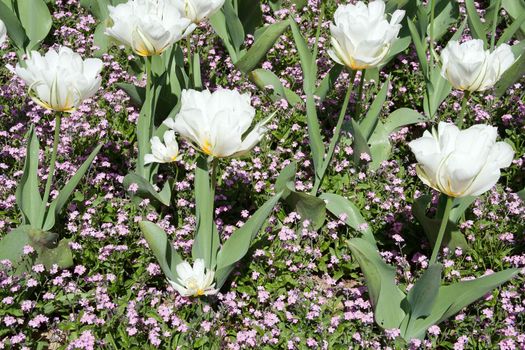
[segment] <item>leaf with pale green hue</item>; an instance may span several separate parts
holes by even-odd
[[[216,278],[216,287],[220,289],[233,269],[236,263],[244,257],[248,251],[252,241],[261,229],[264,223],[281,197],[282,192],[279,192],[264,203],[246,222],[243,226],[235,231],[224,243],[217,256],[217,269],[215,274]]]
[[[472,280],[463,281],[450,285],[440,287],[430,315],[428,317],[419,319],[414,322],[411,329],[411,334],[406,334],[405,339],[424,336],[424,332],[432,325],[436,325],[446,320],[494,289],[516,276],[521,271],[518,269],[509,269]]]
[[[426,210],[431,200],[430,195],[425,195],[415,199],[411,209],[414,216],[419,222],[423,228],[423,230],[432,247],[434,246],[437,239],[439,228],[441,224],[441,218],[429,218],[426,214]],[[464,236],[457,227],[456,222],[450,220],[444,234],[442,245],[454,249],[459,246],[464,249],[468,247],[468,244]],[[462,214],[461,209],[455,209],[454,218],[458,217]]]
[[[286,199],[286,203],[290,208],[301,216],[301,221],[308,220],[314,230],[320,229],[324,223],[326,218],[326,206],[324,200],[304,192],[298,192],[289,187],[290,192]]]
[[[304,90],[306,94],[313,94],[314,92],[316,76],[317,76],[317,67],[313,61],[313,55],[304,37],[301,33],[298,26],[294,20],[291,17],[289,20],[290,26],[292,30],[293,36],[299,56],[303,73],[303,80]]]
[[[241,48],[244,42],[245,35],[243,25],[238,16],[230,0],[226,0],[224,4],[222,10],[224,13],[228,35],[238,58],[240,56]]]
[[[238,55],[230,38],[227,26],[226,19],[225,15],[223,11],[218,11],[208,19],[216,34],[220,37],[229,54],[231,58],[234,63],[238,61]]]
[[[0,240],[0,260],[10,260],[15,267],[21,259],[23,254],[23,248],[30,243],[29,231],[31,227],[27,225],[22,225],[12,230]]]
[[[431,313],[433,306],[438,294],[441,283],[441,275],[443,267],[442,264],[437,263],[430,265],[410,290],[407,295],[407,300],[410,305],[410,316],[411,320],[416,320],[422,317],[427,317]]]
[[[199,156],[195,172],[195,198],[196,212],[197,230],[192,249],[192,256],[194,260],[198,258],[202,258],[208,268],[213,269],[216,264],[217,251],[219,247],[219,236],[213,219],[214,211],[214,194],[211,187],[208,163],[207,159],[203,156]]]
[[[384,329],[400,328],[401,323],[405,317],[405,310],[406,306],[403,303],[405,299],[405,295],[395,283],[395,268],[385,263],[378,252],[375,247],[365,240],[360,238],[354,238],[348,243],[354,258],[358,261],[365,278],[371,303],[374,309],[374,316],[377,324]]]
[[[73,257],[71,249],[69,247],[70,239],[61,239],[55,247],[51,248],[43,248],[37,249],[37,257],[35,261],[36,264],[43,264],[46,268],[50,269],[55,263],[60,268],[68,268],[73,266]]]
[[[258,37],[250,48],[235,64],[238,69],[244,73],[247,73],[254,69],[265,56],[288,26],[290,21],[280,21],[267,26],[263,33]]]
[[[71,195],[85,174],[100,150],[103,145],[98,145],[91,153],[88,157],[79,168],[75,174],[59,192],[58,196],[51,202],[43,223],[43,230],[47,231],[53,228],[56,219],[59,215],[64,207],[68,202]]]
[[[475,201],[477,197],[473,196],[469,196],[465,197],[462,197],[454,198],[453,206],[450,212],[449,216],[449,220],[455,223],[459,223],[459,221],[468,207]]]
[[[485,48],[487,48],[487,33],[485,32],[483,24],[478,14],[473,0],[465,0],[465,5],[468,19],[469,27],[474,38],[477,39],[481,39],[484,43]]]
[[[430,86],[427,86],[430,98],[430,104],[426,94],[425,93],[424,100],[424,107],[425,113],[431,117],[433,117],[441,104],[445,99],[449,95],[452,88],[450,84],[446,79],[441,76],[441,71],[440,67],[436,66],[430,73]]]
[[[525,201],[525,188],[521,190],[522,191],[517,192],[518,196],[524,201]]]
[[[282,198],[287,198],[290,191],[295,189],[295,178],[297,171],[297,164],[294,160],[284,168],[279,175],[276,180],[275,185],[275,193],[283,192]]]
[[[21,23],[30,42],[28,49],[31,50],[47,36],[52,26],[52,18],[46,3],[42,0],[17,0],[19,18]]]
[[[139,225],[151,250],[152,250],[160,266],[166,277],[170,280],[175,281],[177,276],[176,270],[176,266],[184,260],[181,257],[171,244],[164,230],[154,223],[147,221],[141,221]]]
[[[456,24],[458,20],[459,14],[459,6],[457,2],[453,1],[441,1],[436,7],[435,11],[436,15],[434,21],[433,35],[435,42],[439,41],[442,37],[450,31],[450,27]],[[427,30],[427,33],[430,33],[430,25]]]
[[[322,80],[315,92],[315,96],[317,96],[321,102],[324,101],[328,93],[332,90],[335,83],[339,77],[344,68],[342,65],[336,64],[330,70]],[[349,82],[352,83],[354,82]]]
[[[28,142],[26,152],[26,158],[24,164],[23,175],[19,182],[16,192],[16,202],[23,215],[25,223],[36,225],[39,225],[39,220],[42,208],[42,198],[39,191],[38,163],[39,159],[39,141],[32,125],[27,135]]]
[[[406,108],[400,108],[391,113],[384,122],[384,126],[386,130],[389,134],[395,131],[400,128],[405,126],[428,121],[428,118],[422,115],[418,112],[412,109]]]
[[[409,46],[412,41],[411,37],[409,36],[405,36],[397,39],[393,42],[391,47],[388,53],[381,63],[380,67],[384,67],[387,64],[400,53],[405,51]],[[372,70],[368,69],[367,68],[367,72]],[[377,82],[380,79],[376,79]]]
[[[364,153],[371,155],[371,152],[367,140],[363,134],[359,125],[356,121],[352,118],[349,122],[345,123],[345,129],[349,131],[353,138],[353,158],[355,163],[358,164],[361,162],[360,156]]]
[[[502,45],[500,44],[506,43],[512,40],[512,38],[515,34],[525,22],[525,10],[524,8],[524,12],[522,12],[520,16],[513,21],[511,25],[506,28],[499,38],[497,42],[497,46]]]
[[[253,34],[258,27],[262,26],[263,20],[263,15],[261,7],[260,0],[237,0],[238,12],[238,16],[241,22],[243,27],[246,34]]]
[[[7,31],[9,37],[17,47],[17,48],[21,50],[25,50],[25,45],[29,40],[22,25],[15,12],[9,7],[4,3],[0,0],[0,18],[4,23],[6,27]]]
[[[502,0],[502,6],[515,22],[524,12],[525,14],[525,1],[521,0]],[[522,22],[520,28],[521,34],[525,36],[525,22]]]
[[[203,86],[202,87],[201,69],[200,56],[198,52],[193,55],[193,63],[192,68],[193,66],[193,72],[192,76],[193,80],[193,88],[197,90],[201,90]]]
[[[138,197],[144,199],[149,199],[153,201],[159,202],[166,206],[170,206],[171,196],[171,189],[169,185],[162,190],[162,192],[157,192],[151,183],[141,176],[135,173],[131,172],[124,177],[123,184],[124,188],[129,191],[129,187],[133,184],[137,184],[137,190],[133,194]]]
[[[424,42],[421,38],[415,25],[411,19],[407,19],[408,26],[411,34],[412,40],[414,44],[416,51],[417,56],[424,76],[428,76],[428,70],[429,70],[426,53],[427,44],[426,43],[426,39]]]
[[[363,217],[358,207],[354,203],[339,195],[330,193],[323,193],[318,197],[326,202],[326,207],[332,214],[338,218],[343,214],[346,216],[345,223],[357,231],[362,233],[363,237],[362,238],[369,242],[372,246],[376,247],[376,242],[372,230]]]
[[[378,121],[373,133],[368,142],[372,159],[368,166],[370,170],[374,171],[378,169],[383,161],[388,160],[390,153],[392,148],[389,139],[389,134],[384,125],[381,121]]]
[[[272,72],[268,70],[260,68],[262,69],[255,69],[249,73],[250,80],[256,84],[259,89],[263,90],[270,86],[273,88],[272,100],[276,101],[277,100],[283,98],[287,100],[291,105],[302,104],[303,100],[293,91],[289,89],[284,87],[279,78]]]
[[[381,110],[386,100],[390,81],[388,78],[379,92],[376,96],[365,117],[359,123],[359,127],[365,139],[368,140],[372,134],[378,122]]]

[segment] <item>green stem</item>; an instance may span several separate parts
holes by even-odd
[[[212,161],[211,183],[212,197],[212,201],[214,201],[215,192],[217,184],[217,178],[218,162],[218,158],[216,158],[214,157]]]
[[[435,263],[437,259],[437,256],[440,250],[442,243],[445,231],[448,224],[450,214],[453,204],[453,198],[447,196],[447,200],[440,227],[438,234],[429,263],[429,266]]]
[[[57,112],[55,118],[55,126],[52,153],[49,168],[48,178],[47,179],[44,192],[43,203],[44,208],[46,207],[48,202],[55,171],[55,166],[57,155],[60,134],[61,122],[62,117],[61,112]]]
[[[499,12],[501,5],[501,0],[498,0],[496,3],[496,9],[494,10],[494,14],[492,26],[491,41],[491,47],[490,45],[491,52],[494,50],[496,33],[497,24],[497,20]]]
[[[151,57],[145,57],[145,62],[146,84],[144,105],[150,105],[148,110],[141,111],[137,125],[138,153],[137,167],[136,172],[141,176],[149,180],[149,170],[145,170],[147,166],[144,163],[144,158],[150,148],[150,140],[153,135],[153,126],[154,112],[152,97],[152,78]]]
[[[191,51],[191,35],[188,35],[186,38],[187,55],[188,67],[188,75],[190,84],[190,88],[191,87],[193,79],[193,63]]]
[[[311,192],[312,195],[316,196],[324,178],[327,168],[331,161],[335,148],[337,145],[340,138],[341,129],[348,106],[351,93],[353,89],[353,83],[355,76],[356,72],[352,71],[351,77],[343,104],[336,126],[335,130],[328,149],[328,152],[322,164],[321,172],[319,176],[316,180],[313,188]]]
[[[464,94],[462,100],[461,108],[460,112],[456,121],[456,124],[458,128],[462,128],[464,120],[465,115],[466,117],[467,111],[467,103],[470,97],[470,91],[464,91]]]
[[[362,97],[363,89],[365,78],[364,78],[366,70],[361,70],[360,82],[359,83],[358,93],[356,97],[355,116],[356,121],[360,118],[362,103]]]
[[[430,27],[429,32],[430,52],[430,60],[429,69],[432,69],[434,65],[434,59],[433,61],[434,53],[434,29],[435,9],[435,0],[431,0],[431,12]]]

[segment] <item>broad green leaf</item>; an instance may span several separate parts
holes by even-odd
[[[253,34],[256,28],[262,26],[263,20],[263,15],[261,7],[260,0],[238,0],[238,16],[243,26],[245,34]]]
[[[395,268],[385,263],[375,247],[365,240],[360,238],[354,238],[349,241],[349,246],[353,256],[358,262],[364,275],[371,303],[374,309],[374,316],[377,324],[384,329],[400,328],[401,323],[405,317],[405,310],[407,306],[403,305],[406,296],[395,283]]]
[[[431,117],[433,117],[441,104],[445,99],[449,95],[452,88],[450,84],[446,79],[441,76],[441,68],[437,66],[430,72],[430,86],[426,86],[428,90],[429,88],[430,102],[425,93],[424,100],[424,105],[425,113]]]
[[[433,36],[435,41],[439,41],[445,34],[449,32],[451,26],[456,24],[458,20],[459,14],[459,6],[457,2],[453,1],[441,1],[436,7],[435,13],[438,14],[435,16],[434,23]],[[428,28],[428,33],[430,32]]]
[[[26,35],[25,31],[20,21],[13,10],[0,0],[0,18],[5,24],[9,38],[10,38],[19,50],[25,50],[25,47],[29,40]]]
[[[416,51],[417,56],[424,76],[427,77],[429,68],[428,65],[426,53],[427,46],[425,38],[424,42],[421,38],[415,25],[411,19],[407,19],[407,21],[410,32]]]
[[[441,322],[446,320],[494,289],[513,278],[519,273],[520,269],[508,269],[503,271],[472,280],[459,282],[454,284],[440,287],[439,292],[431,312],[429,316],[415,321],[412,327],[412,334],[417,335],[423,334],[430,326],[439,324]]]
[[[461,25],[451,38],[450,41],[460,41],[461,36],[462,36],[465,29],[467,25],[469,19],[465,18],[462,23]]]
[[[294,191],[295,182],[295,178],[297,171],[297,164],[294,160],[284,168],[281,172],[276,180],[275,185],[275,192],[278,193],[283,192],[282,198],[287,198],[288,194],[290,193],[290,189]]]
[[[522,191],[517,192],[518,196],[524,201],[525,201],[525,188],[521,190]]]
[[[29,231],[31,227],[27,225],[23,225],[18,227],[11,231],[0,240],[0,260],[10,260],[14,266],[21,260],[23,253],[23,248],[30,243]]]
[[[17,1],[19,18],[27,36],[33,44],[37,44],[47,37],[52,25],[52,18],[46,3],[42,0],[21,0]]]
[[[483,24],[478,14],[473,0],[465,0],[465,5],[468,19],[469,27],[474,38],[481,39],[484,43],[485,48],[487,48],[487,33],[485,32]]]
[[[304,37],[301,33],[298,26],[293,18],[290,18],[289,21],[300,60],[303,73],[303,78],[304,92],[307,94],[314,94],[315,83],[317,76],[317,67],[313,61],[313,55]]]
[[[201,68],[200,59],[200,55],[196,52],[193,56],[193,72],[192,76],[193,80],[193,88],[197,90],[201,90],[202,88]]]
[[[236,230],[224,243],[217,256],[216,287],[220,289],[233,269],[235,264],[245,256],[249,249],[252,241],[261,229],[264,223],[281,197],[282,193],[281,191],[269,199],[245,222],[243,226]]]
[[[302,221],[307,220],[311,223],[312,228],[316,230],[320,229],[325,221],[326,217],[326,206],[324,200],[304,192],[297,192],[293,190],[293,187],[287,186],[290,192],[286,198],[286,204],[294,211],[299,213]]]
[[[94,41],[94,45],[98,47],[99,49],[95,51],[95,56],[99,57],[101,56],[108,51],[111,43],[111,41],[110,37],[105,34],[105,31],[107,27],[106,25],[106,21],[102,21],[104,22],[99,23],[95,29],[93,40]]]
[[[315,96],[317,96],[321,102],[324,101],[329,92],[333,89],[333,87],[344,67],[336,63],[330,70],[323,79],[317,88],[315,92]]]
[[[354,203],[339,195],[330,193],[323,193],[318,197],[326,202],[326,208],[335,216],[339,218],[343,213],[346,217],[345,223],[356,231],[361,232],[363,236],[362,238],[369,242],[372,246],[377,247],[375,239],[372,230],[363,217],[360,210]]]
[[[385,102],[386,101],[388,89],[390,81],[388,78],[387,80],[383,85],[381,89],[375,98],[366,115],[364,119],[359,122],[359,127],[365,139],[368,140],[372,134],[376,126],[379,119],[380,113]]]
[[[213,269],[216,264],[217,251],[219,247],[219,236],[213,220],[214,212],[214,193],[211,187],[208,163],[207,159],[203,156],[198,157],[195,172],[195,196],[196,208],[197,230],[192,249],[192,255],[193,259],[200,258],[204,260],[207,267]]]
[[[502,6],[515,21],[525,12],[525,1],[521,0],[502,0]],[[522,35],[525,35],[525,22],[522,22],[520,30]]]
[[[416,199],[412,207],[412,212],[414,216],[419,222],[423,228],[424,232],[432,247],[435,245],[441,221],[441,217],[433,218],[427,217],[426,210],[431,200],[431,196],[425,195]],[[464,236],[457,227],[456,222],[451,219],[458,219],[462,214],[460,205],[452,215],[453,215],[447,226],[443,239],[443,245],[453,249],[457,247],[467,248],[468,244]],[[455,210],[453,209],[451,213]]]
[[[415,110],[407,108],[400,108],[391,113],[388,117],[384,122],[384,126],[386,130],[389,134],[395,131],[399,128],[409,125],[428,121],[428,119]]]
[[[386,65],[394,58],[400,53],[405,51],[409,46],[412,41],[411,37],[407,35],[408,36],[401,37],[394,41],[388,53],[381,63],[380,67],[384,67]],[[372,69],[367,69],[367,73],[372,71]]]
[[[176,251],[171,244],[164,230],[154,223],[147,221],[141,221],[139,225],[151,250],[152,250],[160,266],[166,277],[170,280],[175,281],[177,276],[176,270],[176,266],[183,261],[182,257]]]
[[[522,77],[525,73],[525,54],[522,49],[519,57],[508,70],[505,71],[495,86],[496,96],[501,97],[506,92],[509,87]]]
[[[211,25],[216,33],[221,39],[229,54],[231,58],[234,63],[238,61],[238,56],[230,37],[228,31],[225,15],[223,11],[218,11],[213,15],[209,19]]]
[[[269,25],[260,36],[256,39],[254,43],[250,48],[235,64],[238,69],[244,73],[247,73],[253,70],[265,56],[288,26],[290,21],[285,20]]]
[[[143,177],[135,173],[131,172],[124,177],[123,184],[124,188],[129,191],[129,187],[133,184],[137,184],[137,189],[134,193],[134,195],[140,198],[145,199],[149,199],[156,202],[159,202],[166,206],[169,206],[171,197],[167,198],[167,195],[162,195],[156,191],[152,184]]]
[[[475,201],[477,197],[473,196],[468,196],[466,197],[459,197],[454,199],[454,203],[449,216],[449,220],[455,223],[459,223],[459,221],[468,207]]]
[[[384,125],[381,121],[378,121],[373,133],[368,142],[369,143],[370,153],[372,160],[369,165],[369,169],[374,171],[378,169],[383,161],[388,160],[391,150],[391,145],[389,139],[389,134]]]
[[[98,145],[79,168],[75,174],[60,191],[58,196],[52,201],[45,217],[43,228],[43,230],[47,231],[52,229],[55,223],[56,218],[58,217],[62,210],[65,205],[78,184],[82,179],[100,150],[103,145]]]
[[[501,45],[501,44],[509,42],[515,34],[525,22],[525,8],[524,10],[519,17],[515,19],[511,25],[504,30],[497,42],[497,46]]]
[[[430,265],[410,290],[407,295],[407,300],[410,305],[410,316],[412,322],[422,317],[427,317],[431,313],[433,306],[438,294],[441,283],[441,275],[443,267],[442,264],[437,263]]]
[[[63,239],[58,242],[58,245],[52,248],[47,248],[45,247],[36,249],[38,254],[35,263],[37,264],[41,263],[49,269],[55,264],[62,268],[68,268],[73,266],[73,257],[71,249],[69,247],[70,239]]]
[[[87,10],[97,18],[97,19],[102,20],[106,18],[105,16],[107,12],[107,8],[102,10],[100,6],[99,7],[100,0],[80,0],[80,6],[81,6]],[[107,7],[107,3],[106,2],[105,7]],[[106,0],[102,0],[104,3],[105,1]]]
[[[243,45],[245,36],[243,25],[238,16],[230,0],[226,0],[224,4],[222,9],[224,13],[226,24],[226,26],[230,40],[235,50],[238,58],[239,57],[241,46]]]
[[[284,87],[281,82],[279,78],[272,72],[268,70],[260,68],[262,69],[255,69],[249,73],[250,80],[256,84],[259,89],[263,90],[270,86],[273,88],[272,98],[274,101],[283,98],[287,100],[291,105],[302,104],[303,100],[296,93],[289,89]]]
[[[361,162],[360,156],[364,153],[371,155],[371,152],[367,140],[363,134],[359,125],[353,118],[343,127],[351,132],[353,139],[353,158],[355,163],[358,164]]]
[[[16,201],[19,208],[23,214],[24,219],[24,223],[39,225],[40,212],[42,208],[42,198],[39,191],[38,163],[39,159],[39,141],[32,125],[27,135],[28,142],[26,152],[26,158],[24,164],[23,174],[16,191]]]

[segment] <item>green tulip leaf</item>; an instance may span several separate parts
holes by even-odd
[[[422,40],[414,23],[411,19],[407,19],[407,21],[410,32],[416,51],[417,56],[424,76],[427,77],[429,69],[427,59],[426,52],[427,46],[426,39]]]
[[[9,7],[4,2],[0,1],[0,18],[4,23],[6,27],[9,38],[10,38],[19,50],[25,50],[25,46],[29,41],[29,40],[23,27],[15,12]]]
[[[301,221],[308,220],[314,230],[320,229],[326,220],[326,206],[324,200],[304,192],[297,192],[290,186],[288,186],[289,193],[285,201],[290,209],[298,213],[301,217]]]
[[[38,163],[39,159],[39,141],[32,125],[27,135],[28,141],[24,165],[22,178],[21,178],[16,191],[16,202],[23,215],[24,223],[40,226],[39,219],[41,215],[42,205],[42,198],[39,191]]]
[[[432,69],[430,73],[430,85],[426,87],[428,88],[430,98],[429,99],[425,93],[423,107],[427,116],[433,117],[442,103],[449,94],[452,89],[451,85],[446,79],[441,76],[441,68],[437,66]]]
[[[46,3],[42,0],[36,0],[26,1],[28,0],[16,1],[18,6],[17,8],[20,21],[30,42],[29,50],[33,49],[40,42],[47,37],[52,25],[52,18]]]
[[[368,140],[372,134],[378,122],[381,111],[385,103],[387,96],[388,89],[390,81],[388,78],[379,92],[376,96],[365,117],[359,123],[359,127],[365,139]]]
[[[261,229],[264,223],[281,197],[283,192],[279,192],[269,199],[248,219],[244,225],[235,231],[224,243],[217,255],[216,287],[221,288],[238,261],[239,261],[245,256],[249,249],[252,241]]]
[[[483,22],[482,24],[481,19],[478,14],[473,0],[465,0],[465,5],[467,13],[468,23],[469,21],[469,27],[474,38],[477,39],[481,39],[484,43],[485,48],[488,46],[487,41],[487,34],[484,29]]]
[[[326,204],[326,208],[335,216],[339,218],[343,213],[346,217],[345,223],[350,227],[357,231],[362,233],[363,237],[362,238],[369,242],[373,247],[377,247],[375,239],[372,230],[363,217],[358,207],[353,203],[347,199],[339,195],[330,193],[324,193],[319,196],[319,198],[324,200]],[[361,226],[366,225],[364,229]]]
[[[521,45],[519,56],[510,68],[505,71],[498,81],[495,86],[496,96],[501,97],[506,92],[509,87],[522,77],[525,73],[525,51]],[[513,46],[514,49],[519,44]],[[517,56],[515,52],[516,58]]]
[[[284,87],[279,78],[272,72],[268,70],[260,68],[262,69],[255,69],[249,73],[250,80],[256,84],[259,89],[263,90],[270,86],[273,88],[273,94],[271,95],[273,102],[283,98],[285,99],[292,105],[302,104],[304,100],[293,91],[289,89]]]
[[[70,239],[61,239],[57,245],[51,248],[43,248],[37,249],[38,254],[35,263],[38,264],[43,264],[46,268],[50,268],[56,264],[60,268],[68,268],[73,266],[73,257],[71,249],[69,247]]]
[[[137,190],[132,194],[142,199],[148,199],[152,201],[158,202],[166,206],[169,206],[171,201],[171,186],[169,180],[165,185],[163,189],[160,193],[156,191],[152,184],[145,179],[141,176],[135,173],[131,172],[124,177],[123,184],[124,188],[129,191],[130,186],[133,184],[137,184]]]
[[[314,95],[318,97],[320,102],[324,101],[329,92],[332,91],[334,85],[344,68],[342,65],[336,64],[330,70],[325,76],[317,88]]]
[[[283,192],[282,198],[286,199],[290,192],[295,190],[295,178],[297,171],[297,164],[294,160],[284,168],[279,175],[276,180],[275,185],[275,193]]]
[[[159,263],[160,266],[166,277],[170,280],[175,281],[177,276],[176,270],[176,266],[183,261],[182,257],[180,255],[173,247],[168,239],[167,235],[164,230],[154,223],[147,221],[141,221],[139,225],[151,250]]]
[[[24,246],[29,245],[31,241],[29,235],[29,230],[31,230],[31,227],[27,225],[22,225],[11,231],[0,240],[0,260],[10,260],[14,267],[19,263],[23,256],[23,250]]]
[[[358,262],[364,275],[371,303],[374,309],[374,315],[377,324],[384,329],[400,328],[401,323],[405,317],[407,308],[405,295],[395,283],[395,275],[396,271],[395,267],[386,264],[374,246],[364,239],[358,238],[354,238],[349,241],[349,246],[353,256]]]
[[[416,320],[422,317],[427,317],[431,312],[441,284],[441,275],[443,267],[440,263],[436,263],[429,266],[427,269],[417,281],[407,294],[407,300],[410,305],[410,320]]]
[[[208,163],[207,159],[203,156],[199,156],[195,172],[195,192],[196,212],[197,230],[192,249],[192,256],[194,260],[198,258],[203,259],[207,267],[213,269],[216,264],[217,251],[219,247],[219,236],[213,219],[214,211],[214,193],[211,187]]]

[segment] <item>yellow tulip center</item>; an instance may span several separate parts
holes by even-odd
[[[201,148],[204,153],[208,155],[212,155],[212,146],[209,140],[207,138],[202,144]]]

